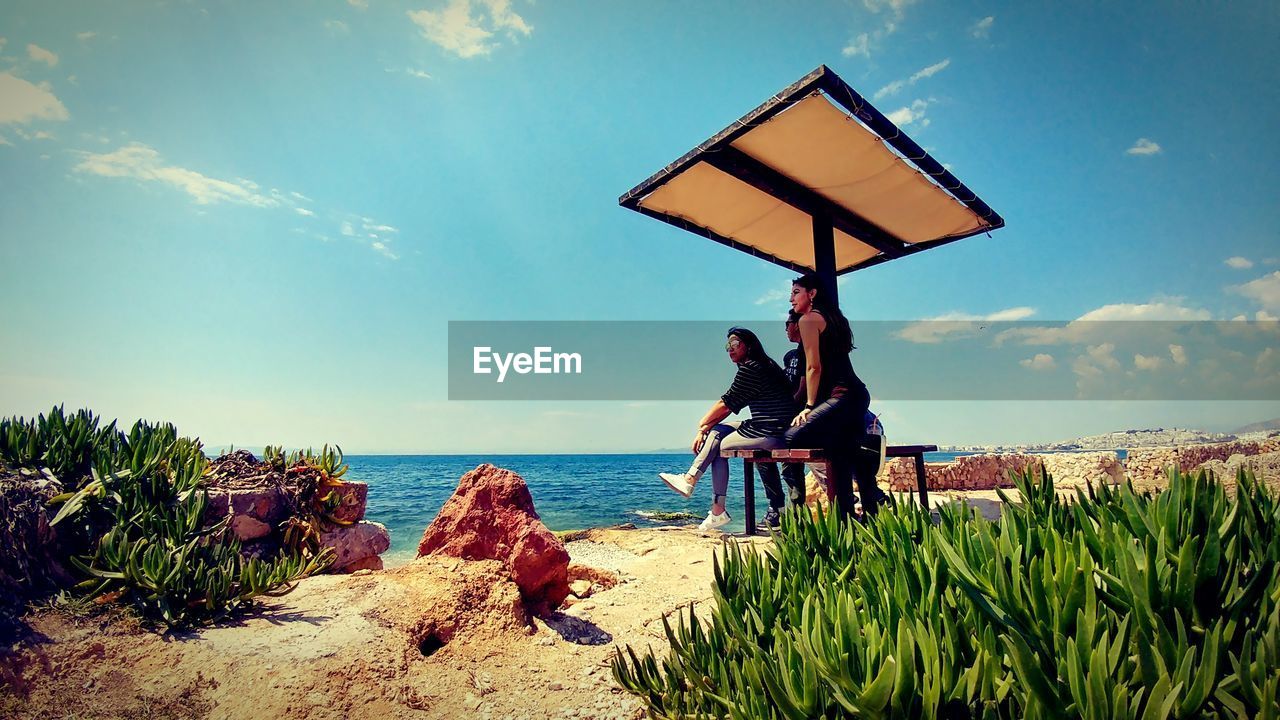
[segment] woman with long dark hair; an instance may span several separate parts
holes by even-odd
[[[757,336],[745,328],[735,327],[728,330],[726,348],[730,360],[739,366],[731,386],[703,417],[691,445],[695,457],[689,470],[681,474],[659,472],[659,477],[671,488],[686,497],[690,496],[697,481],[709,467],[712,471],[713,485],[712,508],[698,529],[709,530],[725,526],[731,519],[725,508],[729,474],[728,461],[720,455],[725,450],[782,448],[787,427],[797,408],[784,371],[767,354]],[[777,527],[784,500],[776,466],[770,463],[761,466],[761,479],[771,506],[762,524]],[[752,418],[739,422],[723,422],[729,415],[750,407]]]
[[[853,493],[856,442],[864,431],[870,396],[866,386],[854,371],[850,359],[853,341],[849,323],[838,307],[826,300],[817,275],[807,274],[793,281],[791,303],[793,311],[800,315],[799,329],[806,362],[805,379],[806,403],[786,432],[787,447],[824,449],[831,464],[831,476],[837,509],[846,517],[854,516],[856,500]],[[874,477],[857,477],[867,514],[874,513],[878,494]]]

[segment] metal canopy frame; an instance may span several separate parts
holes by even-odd
[[[780,258],[685,219],[640,206],[645,197],[698,162],[703,162],[813,217],[815,270],[832,300],[837,300],[835,276],[870,267],[1005,226],[1003,218],[824,64],[621,196],[619,205],[802,274],[811,268]],[[909,162],[985,222],[987,226],[971,231],[911,244],[730,145],[746,133],[814,93],[822,93],[843,108]],[[877,255],[837,272],[835,266],[834,232],[837,228],[879,251]]]

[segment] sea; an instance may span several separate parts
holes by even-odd
[[[366,519],[386,525],[391,535],[391,548],[382,556],[388,567],[412,560],[424,530],[455,490],[462,475],[486,462],[516,472],[525,479],[541,519],[553,532],[631,523],[639,527],[700,522],[711,506],[711,480],[709,474],[699,482],[689,500],[673,492],[656,475],[660,472],[681,472],[688,469],[692,457],[689,453],[655,454],[452,455],[384,455],[346,456],[345,461],[351,468],[343,478],[369,484]],[[730,462],[730,489],[726,506],[733,520],[725,530],[741,532],[744,528],[741,462]],[[935,452],[924,456],[928,462],[947,462],[964,453]],[[757,475],[756,510],[758,520],[767,506]],[[688,517],[673,520],[664,513],[686,513]]]

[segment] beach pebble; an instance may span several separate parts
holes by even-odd
[[[552,682],[548,683],[547,688],[553,691],[560,691],[564,689],[563,684],[557,681]]]

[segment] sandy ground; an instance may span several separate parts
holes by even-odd
[[[692,603],[704,615],[712,594],[712,557],[724,541],[768,545],[768,537],[744,538],[671,527],[663,530],[588,530],[566,545],[574,562],[605,570],[619,579],[611,589],[595,584],[596,592],[531,627],[521,621],[516,590],[496,563],[425,558],[388,571],[307,579],[291,594],[269,601],[262,611],[218,627],[174,636],[144,632],[122,617],[76,621],[59,612],[40,613],[29,618],[33,635],[0,658],[0,678],[8,688],[0,695],[0,716],[19,718],[346,718],[642,718],[640,703],[614,686],[608,664],[617,646],[665,648],[661,616]]]
[[[262,610],[218,626],[179,634],[148,633],[126,614],[114,613],[78,620],[62,612],[48,611],[28,616],[31,635],[0,656],[0,717],[165,720],[172,718],[464,718],[514,720],[542,718],[641,718],[641,703],[614,686],[609,665],[617,647],[666,649],[661,617],[692,604],[700,617],[709,616],[715,553],[727,542],[766,548],[772,540],[671,527],[650,529],[595,529],[565,535],[572,563],[596,569],[589,593],[582,582],[561,613],[527,623],[515,588],[498,563],[426,557],[386,571],[320,576],[303,581],[291,594],[266,601]],[[995,491],[931,492],[931,507],[963,498],[992,520],[1000,515],[1000,502]]]

